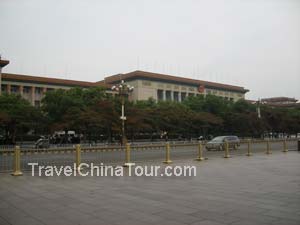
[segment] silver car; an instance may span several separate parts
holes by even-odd
[[[225,143],[227,140],[229,148],[235,149],[236,151],[240,145],[240,141],[238,137],[236,136],[219,136],[214,138],[206,144],[206,148],[208,151],[213,150],[219,150],[221,151],[225,149]]]

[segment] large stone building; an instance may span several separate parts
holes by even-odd
[[[205,81],[186,78],[141,71],[136,71],[124,74],[119,74],[107,77],[103,80],[98,82],[90,82],[51,78],[16,74],[4,73],[0,73],[0,82],[1,88],[0,93],[18,94],[29,101],[32,105],[39,106],[46,92],[56,89],[69,89],[73,87],[77,87],[88,88],[98,86],[104,87],[108,93],[117,94],[111,90],[111,86],[119,83],[123,80],[133,86],[134,86],[134,90],[131,96],[131,100],[146,100],[150,98],[158,101],[163,100],[180,101],[189,96],[212,94],[231,101],[235,101],[245,98],[245,93],[249,91],[242,87]],[[0,59],[0,68],[6,66],[10,61]]]
[[[203,95],[212,94],[223,98],[231,101],[235,101],[245,98],[245,93],[250,91],[242,87],[224,84],[192,79],[180,77],[161,74],[141,71],[136,71],[124,74],[119,74],[107,77],[103,80],[105,84],[116,84],[123,80],[127,83],[134,87],[134,91],[132,95],[132,100],[146,100],[152,98],[155,100],[170,100],[179,102],[183,100],[188,96]]]

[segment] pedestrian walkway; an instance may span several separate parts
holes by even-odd
[[[25,172],[23,176],[15,177],[4,173],[0,174],[0,225],[6,225],[29,224],[33,225],[42,224],[90,224],[114,224],[173,224],[201,225],[240,224],[280,224],[287,225],[300,224],[300,154],[295,151],[285,153],[275,151],[272,155],[258,154],[251,157],[239,156],[226,159],[221,157],[212,158],[201,162],[188,160],[175,160],[172,165],[195,165],[197,169],[197,176],[193,177],[89,177],[32,177],[30,173]]]

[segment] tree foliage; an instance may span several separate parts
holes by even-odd
[[[129,138],[134,139],[139,138],[143,135],[154,136],[166,132],[171,137],[191,138],[200,136],[234,134],[241,136],[248,136],[259,137],[265,132],[275,132],[298,133],[300,129],[300,108],[273,108],[262,105],[261,112],[262,117],[258,118],[256,111],[256,106],[251,104],[244,100],[233,102],[211,95],[203,96],[187,97],[182,103],[168,101],[158,102],[152,99],[146,101],[126,102],[125,112],[127,117],[126,124],[126,133]],[[42,108],[32,107],[27,101],[16,95],[0,95],[0,134],[6,136],[11,142],[15,142],[17,134],[25,134],[30,130],[40,134],[51,134],[55,131],[62,130],[75,130],[77,134],[82,134],[84,140],[97,140],[101,137],[106,140],[111,140],[120,136],[121,132],[121,102],[119,97],[110,97],[102,88],[91,88],[87,89],[73,88],[69,90],[55,90],[47,93],[42,102]]]

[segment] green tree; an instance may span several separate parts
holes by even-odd
[[[0,127],[4,134],[6,142],[6,144],[16,144],[16,135],[21,135],[36,127],[36,121],[44,121],[43,117],[40,111],[36,108],[30,105],[30,103],[22,98],[18,95],[13,94],[9,95],[4,94],[0,96]]]

